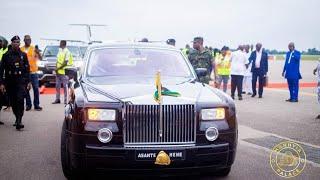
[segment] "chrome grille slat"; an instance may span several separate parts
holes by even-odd
[[[162,105],[162,139],[159,135],[160,125],[160,105],[125,105],[124,112],[123,116],[124,120],[123,126],[124,140],[125,145],[144,145],[142,144],[149,145],[172,144],[195,143],[195,129],[196,125],[195,118],[195,112],[194,105]]]

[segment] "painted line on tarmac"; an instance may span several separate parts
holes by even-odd
[[[268,154],[268,159],[269,157],[269,156],[272,151],[271,149],[261,146],[251,143],[247,142],[243,140],[239,140],[241,144],[245,144],[247,146],[261,150],[263,150],[267,152]],[[307,159],[306,158],[306,162],[314,167],[320,168],[320,164],[313,162]],[[285,155],[282,153],[281,153],[281,154]],[[293,142],[295,142],[294,140]]]
[[[320,146],[312,144],[305,142],[300,141],[298,140],[294,140],[287,137],[282,136],[272,133],[262,131],[254,129],[248,126],[242,125],[238,125],[239,129],[244,129],[246,131],[250,131],[255,133],[253,134],[258,134],[258,137],[263,137],[272,135],[273,136],[283,139],[290,141],[296,142],[302,144],[307,145],[305,146],[310,146],[315,148],[319,148],[320,150]],[[248,138],[244,138],[238,137],[241,139],[246,139]],[[255,138],[257,137],[253,137],[251,138]]]
[[[316,149],[320,149],[320,146],[312,144],[305,142],[300,141],[281,136],[273,133],[270,133],[254,129],[248,126],[240,125],[239,126],[239,141],[252,147],[254,147],[258,149],[262,149],[265,150],[270,153],[272,150],[269,148],[250,142],[246,141],[246,139],[252,139],[257,138],[257,139],[266,137],[270,136],[274,136],[280,139],[285,139],[283,140],[288,141],[295,142],[302,145],[311,147]],[[320,164],[319,164],[308,159],[305,161],[315,167],[320,167]],[[243,130],[245,131],[240,131]]]
[[[289,90],[278,89],[274,88],[264,88],[265,90],[272,91],[282,92],[289,93]],[[302,92],[300,90],[299,95],[304,95],[308,96],[317,97],[317,94],[314,93]]]

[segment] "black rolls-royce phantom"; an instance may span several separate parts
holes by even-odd
[[[81,74],[71,90],[70,101],[65,108],[65,117],[62,129],[61,144],[61,156],[63,172],[67,178],[71,178],[90,170],[100,170],[112,173],[138,173],[142,172],[156,174],[187,172],[211,172],[223,176],[228,175],[235,158],[238,134],[235,105],[232,99],[225,93],[198,81],[198,77],[206,75],[206,69],[199,68],[194,70],[186,57],[177,49],[171,46],[148,43],[111,43],[92,46],[88,48],[85,58],[85,66],[80,70]]]

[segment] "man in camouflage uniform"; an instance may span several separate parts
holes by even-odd
[[[203,38],[201,37],[195,37],[193,43],[193,49],[190,49],[188,58],[192,65],[194,69],[199,68],[206,68],[208,73],[207,74],[205,77],[200,77],[200,82],[206,83],[208,84],[210,80],[210,76],[211,72],[214,68],[213,67],[213,62],[212,53],[208,50],[203,47]]]

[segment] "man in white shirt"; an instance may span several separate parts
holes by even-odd
[[[243,81],[243,94],[247,93],[248,95],[252,95],[253,91],[252,93],[252,74],[251,70],[252,64],[251,62],[248,66],[248,68],[246,70]],[[246,54],[246,58],[249,59],[251,53],[250,50],[250,45],[244,45],[244,53]]]
[[[237,89],[238,93],[238,96],[239,100],[242,100],[242,89],[243,79],[245,72],[247,68],[247,64],[249,64],[249,62],[247,58],[245,53],[243,52],[243,48],[244,49],[242,45],[239,45],[238,50],[232,53],[231,58],[231,97],[234,99],[235,90]]]
[[[316,75],[317,75],[317,81],[318,79],[317,88],[318,101],[320,104],[320,62],[319,60],[317,67],[314,69],[313,74]],[[316,118],[316,119],[320,119],[320,113]]]

